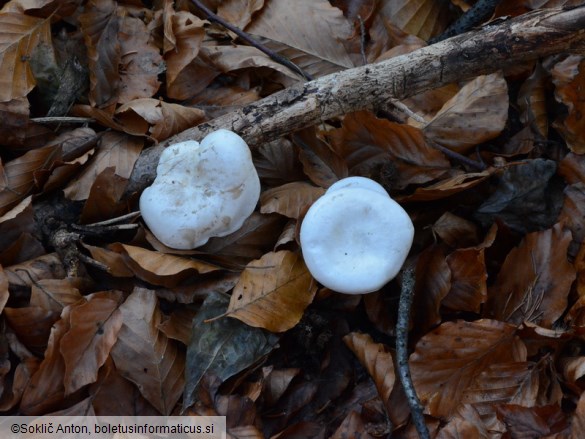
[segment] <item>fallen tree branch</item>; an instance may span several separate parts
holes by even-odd
[[[301,83],[217,118],[184,131],[162,143],[143,152],[136,163],[125,193],[139,192],[152,183],[160,154],[166,145],[187,140],[200,140],[208,133],[221,128],[227,128],[241,135],[252,148],[282,136],[334,117],[381,104],[393,98],[401,99],[454,82],[494,72],[519,63],[562,52],[585,52],[585,5],[571,9],[545,9],[525,14],[519,17],[451,38],[430,46],[380,62],[335,73],[310,82]]]

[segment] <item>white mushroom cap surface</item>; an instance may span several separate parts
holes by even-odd
[[[414,227],[408,215],[400,205],[390,198],[382,186],[372,180],[361,177],[349,177],[334,184],[310,207],[301,225],[300,238],[304,260],[313,277],[323,285],[335,291],[348,294],[361,294],[376,291],[396,276],[404,263],[413,241]]]
[[[170,146],[162,153],[157,169],[157,176],[153,184],[142,193],[140,200],[140,209],[144,220],[151,231],[166,246],[177,249],[192,249],[205,244],[210,237],[225,236],[239,229],[243,223],[254,211],[260,195],[260,182],[254,166],[249,148],[242,138],[229,130],[219,130],[206,136],[200,144],[194,141],[181,142]]]

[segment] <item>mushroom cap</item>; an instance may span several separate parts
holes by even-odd
[[[361,294],[376,291],[396,276],[404,263],[413,241],[414,227],[408,215],[400,205],[390,198],[382,186],[372,180],[361,177],[349,177],[334,184],[310,207],[301,225],[300,238],[304,260],[313,277],[323,285],[337,292],[349,294]]]
[[[157,169],[157,176],[153,184],[142,193],[140,200],[140,209],[144,220],[154,235],[166,246],[177,249],[192,249],[205,244],[210,237],[225,236],[237,230],[255,209],[260,193],[260,182],[247,144],[236,134],[227,130],[219,130],[206,136],[202,142],[186,141],[169,146],[161,155]]]

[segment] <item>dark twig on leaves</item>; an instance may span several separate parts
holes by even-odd
[[[429,40],[429,44],[433,44],[446,39],[466,32],[479,25],[491,17],[500,0],[478,0],[475,4],[441,34]]]
[[[442,152],[446,156],[451,159],[460,162],[460,163],[476,170],[483,171],[488,167],[482,162],[476,161],[471,159],[434,142],[429,139],[426,139],[434,148]]]
[[[398,374],[405,392],[411,412],[412,421],[418,433],[420,439],[430,439],[429,432],[425,423],[423,412],[423,408],[419,400],[411,378],[408,360],[408,337],[411,308],[414,294],[415,272],[415,264],[407,262],[402,270],[401,279],[401,290],[396,328],[396,358]]]
[[[194,5],[205,14],[210,22],[214,22],[224,27],[235,34],[241,39],[261,51],[275,61],[285,66],[297,74],[299,74],[307,80],[313,80],[312,76],[303,70],[298,66],[286,58],[278,54],[254,40],[245,32],[221,18],[208,8],[199,0],[191,0]]]

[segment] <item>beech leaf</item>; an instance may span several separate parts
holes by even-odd
[[[463,395],[480,373],[488,369],[491,364],[520,361],[526,361],[526,348],[517,336],[515,326],[494,320],[485,319],[472,322],[460,321],[444,323],[420,339],[416,346],[415,351],[410,357],[410,363],[413,382],[421,401],[426,407],[426,411],[433,416],[448,418],[462,401]]]
[[[123,325],[119,332],[118,339],[111,352],[113,358],[117,368],[125,378],[133,382],[138,388],[143,396],[164,415],[169,416],[183,392],[184,384],[183,372],[185,365],[184,354],[177,346],[174,340],[169,339],[158,327],[161,322],[161,314],[155,292],[147,289],[137,287],[119,308],[123,321]]]
[[[278,340],[277,336],[266,332],[258,328],[252,328],[235,319],[220,319],[207,322],[207,320],[225,312],[229,302],[228,296],[217,293],[212,293],[207,297],[194,320],[191,335],[191,340],[187,350],[187,358],[185,375],[186,381],[183,403],[184,410],[194,404],[198,397],[197,393],[203,378],[218,378],[223,381],[251,366],[274,349]]]
[[[0,27],[3,31],[0,35],[0,102],[5,102],[26,96],[34,88],[35,82],[29,61],[33,51],[40,43],[51,45],[51,32],[50,25],[52,21],[48,18],[42,19],[22,14],[10,12],[0,13]]]
[[[264,328],[274,332],[280,332],[288,330],[298,323],[302,316],[305,309],[312,301],[317,289],[317,285],[313,280],[300,255],[289,251],[281,251],[274,253],[269,253],[247,265],[234,289],[226,315],[240,320],[249,325]]]

